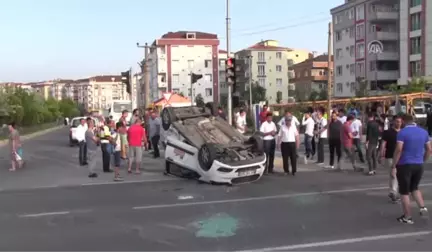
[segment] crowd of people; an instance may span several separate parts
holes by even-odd
[[[421,215],[425,215],[427,212],[419,186],[423,172],[423,165],[432,151],[428,132],[414,123],[414,118],[410,115],[396,116],[368,114],[365,129],[358,115],[352,113],[346,114],[344,109],[332,111],[330,118],[327,118],[326,111],[323,107],[315,109],[309,108],[303,115],[301,122],[288,111],[277,124],[273,122],[273,115],[265,105],[260,115],[260,131],[263,136],[265,152],[267,156],[266,174],[273,173],[275,152],[277,149],[281,151],[284,174],[289,175],[295,175],[297,171],[298,150],[300,145],[300,130],[304,126],[304,144],[305,148],[304,159],[305,164],[317,154],[316,165],[324,166],[325,159],[324,150],[328,144],[330,157],[329,164],[324,168],[344,170],[349,167],[343,167],[341,160],[343,152],[355,172],[363,170],[357,163],[356,153],[361,163],[367,163],[368,170],[367,174],[372,176],[376,174],[378,164],[383,164],[389,171],[389,197],[392,202],[401,201],[404,213],[397,221],[409,224],[413,223],[411,215],[409,194],[412,194],[417,203]],[[365,131],[364,147],[366,152],[364,157],[362,148],[362,135]]]
[[[160,132],[160,120],[157,111],[147,111],[145,115],[140,115],[139,109],[135,109],[132,113],[131,121],[127,122],[128,115],[129,111],[123,111],[120,120],[116,122],[110,118],[107,118],[102,121],[102,125],[95,125],[94,120],[90,117],[81,120],[80,124],[77,128],[77,139],[79,143],[79,163],[83,166],[88,166],[89,174],[90,179],[98,176],[96,172],[96,167],[98,156],[102,158],[102,164],[103,172],[109,173],[114,172],[114,181],[122,181],[123,179],[120,174],[120,167],[122,160],[127,161],[128,173],[133,173],[133,167],[136,174],[140,174],[140,170],[143,154],[143,150],[153,151],[153,158],[160,158],[159,146]]]

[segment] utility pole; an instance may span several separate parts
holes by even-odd
[[[251,116],[252,119],[254,124],[254,129],[256,126],[254,113],[253,115],[253,104],[252,87],[253,83],[252,76],[252,55],[249,56],[247,56],[248,61],[249,75],[249,80],[248,78],[249,86],[249,100],[250,100],[249,104]]]
[[[141,65],[144,81],[144,105],[146,109],[150,104],[150,96],[149,91],[150,93],[150,86],[149,88],[150,82],[150,77],[148,67],[148,60],[149,48],[151,48],[146,42],[144,46],[142,46],[138,43],[137,42],[137,47],[140,48],[144,48],[144,58]]]
[[[328,68],[327,75],[328,80],[327,83],[328,103],[328,115],[330,119],[332,107],[332,98],[333,92],[332,79],[333,77],[331,73],[332,73],[332,51],[333,47],[332,43],[333,35],[333,31],[332,22],[329,22],[328,29],[328,65],[327,70]]]
[[[227,58],[230,58],[230,32],[231,34],[230,27],[230,21],[231,23],[230,16],[230,0],[226,0],[226,42]],[[227,110],[228,114],[228,121],[231,126],[232,124],[232,98],[232,86],[228,82],[228,77],[226,80],[226,83],[228,83],[228,97],[227,106],[228,106]]]

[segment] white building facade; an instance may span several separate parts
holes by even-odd
[[[205,102],[218,102],[219,98],[219,58],[218,50],[219,42],[217,35],[213,34],[198,32],[190,32],[183,31],[179,32],[171,32],[164,35],[159,39],[155,40],[151,48],[148,56],[148,60],[150,79],[150,99],[153,101],[161,98],[164,92],[172,92],[181,94],[194,100],[197,95],[201,95]],[[191,73],[198,74],[202,74],[203,78],[191,86]]]

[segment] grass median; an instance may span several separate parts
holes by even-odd
[[[62,125],[57,122],[50,122],[52,123],[47,123],[30,126],[20,127],[18,127],[18,131],[19,131],[21,136],[27,135],[41,131],[53,128],[58,127]],[[9,131],[7,126],[5,126],[1,129],[0,134],[0,140],[4,140],[8,138],[9,134]]]

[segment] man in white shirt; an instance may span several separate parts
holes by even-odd
[[[270,113],[267,113],[266,120],[261,124],[260,128],[260,132],[262,132],[264,136],[263,138],[264,146],[264,150],[266,154],[267,158],[266,169],[266,173],[273,173],[274,163],[275,151],[276,147],[275,136],[277,133],[277,128],[275,124],[272,120],[272,113],[268,112]]]
[[[347,116],[345,116],[345,110],[343,109],[339,109],[338,112],[338,119],[343,125],[347,120]]]
[[[305,126],[304,144],[305,146],[305,164],[307,163],[307,159],[311,157],[313,153],[312,150],[312,141],[314,134],[314,130],[315,122],[312,117],[310,112],[306,112],[308,113],[305,113],[302,119],[302,126]]]
[[[299,133],[296,127],[292,125],[292,117],[289,116],[284,118],[285,122],[281,127],[278,136],[278,143],[277,145],[280,149],[282,154],[283,168],[286,175],[288,175],[290,171],[289,170],[289,165],[288,160],[290,160],[292,172],[293,177],[297,170],[297,150],[299,146],[300,141],[299,140]]]
[[[316,133],[317,133],[319,137],[317,149],[318,155],[317,165],[324,165],[324,147],[327,141],[327,123],[328,125],[327,119],[323,116],[325,113],[325,109],[321,107],[322,108],[319,108],[317,112],[318,124],[318,129]]]
[[[78,142],[79,148],[79,164],[82,166],[87,165],[87,147],[85,139],[85,133],[87,130],[87,124],[85,118],[81,118],[80,123],[81,124],[77,126],[75,135]]]
[[[363,163],[365,163],[361,146],[362,125],[362,121],[357,118],[355,118],[353,122],[351,124],[351,129],[353,136],[353,144],[359,156],[360,161]]]
[[[243,134],[246,132],[247,128],[246,116],[246,112],[242,109],[241,109],[238,116],[237,115],[236,122],[236,127],[239,132]]]
[[[285,115],[285,117],[281,118],[279,122],[278,123],[279,126],[285,125],[286,120],[285,119],[286,117],[290,117],[292,118],[291,121],[291,125],[297,128],[297,130],[300,125],[300,123],[297,118],[294,115],[293,116],[291,112],[287,111]]]

